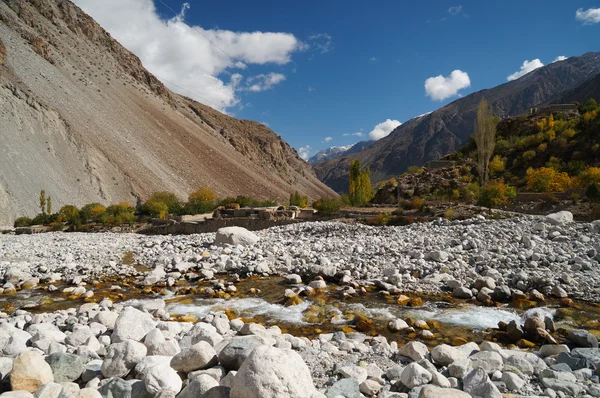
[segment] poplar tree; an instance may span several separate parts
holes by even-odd
[[[491,105],[483,98],[482,98],[478,107],[474,138],[477,146],[477,154],[478,168],[480,177],[481,185],[484,186],[487,184],[489,177],[489,165],[491,157],[494,154],[497,119],[494,117]]]
[[[361,166],[359,160],[353,160],[350,166],[349,179],[349,195],[350,203],[355,206],[359,206],[371,200],[372,196],[372,189],[370,179],[370,170],[367,166],[361,170]]]

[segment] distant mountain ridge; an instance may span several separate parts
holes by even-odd
[[[571,58],[544,66],[516,80],[505,83],[493,88],[479,91],[459,99],[431,113],[412,119],[398,127],[390,134],[365,150],[333,159],[314,166],[318,177],[333,189],[339,192],[346,190],[348,186],[348,171],[351,160],[357,159],[364,165],[370,167],[373,182],[383,180],[402,173],[411,165],[422,165],[426,162],[455,151],[467,142],[473,131],[477,107],[481,99],[485,98],[493,107],[495,114],[503,118],[514,116],[527,112],[529,108],[540,106],[568,91],[574,89],[600,73],[600,52],[589,52],[581,56]]]
[[[333,146],[322,150],[318,152],[312,157],[308,159],[308,163],[314,166],[315,165],[335,158],[352,154],[363,150],[369,147],[374,144],[374,141],[361,141],[354,144],[347,145],[343,146]]]

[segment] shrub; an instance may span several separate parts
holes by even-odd
[[[413,165],[408,167],[406,172],[409,174],[418,175],[420,175],[424,173],[424,169],[421,167]]]
[[[25,216],[17,218],[14,222],[14,227],[16,228],[23,227],[27,227],[33,225],[32,223],[32,219],[28,217]]]
[[[455,210],[452,208],[448,208],[444,213],[443,217],[449,220],[455,219],[454,218],[455,214]]]
[[[308,206],[308,198],[307,196],[303,196],[297,191],[293,192],[295,193],[290,194],[289,205],[292,206],[298,206],[296,207],[304,208]]]
[[[495,151],[499,153],[503,153],[507,151],[511,147],[510,143],[506,140],[503,139],[496,142],[496,144]]]
[[[481,189],[479,194],[478,205],[490,208],[496,207],[508,203],[509,199],[516,196],[516,188],[503,183],[505,182],[501,179],[491,181],[483,188]]]
[[[146,204],[149,202],[163,202],[167,206],[169,214],[180,214],[182,208],[182,204],[180,199],[173,193],[166,191],[159,191],[161,192],[156,192],[151,195],[146,202]]]
[[[591,183],[587,188],[585,194],[587,198],[594,202],[599,203],[600,201],[600,186],[596,183]]]
[[[55,232],[60,231],[62,231],[64,227],[64,225],[62,222],[58,221],[55,221],[50,223],[50,230]]]
[[[489,163],[489,171],[494,175],[503,172],[505,168],[505,163],[503,159],[498,155],[495,155],[491,161]]]
[[[536,152],[534,150],[530,150],[525,152],[524,152],[522,156],[525,161],[527,162],[531,160],[536,156]]]
[[[545,167],[553,169],[558,172],[562,170],[564,166],[562,160],[556,157],[552,156],[551,156],[549,160],[546,164]]]
[[[313,208],[317,210],[320,213],[324,215],[330,215],[333,213],[338,212],[341,208],[341,201],[337,199],[331,198],[322,198],[313,203]]]
[[[80,210],[79,215],[80,219],[82,223],[86,223],[92,221],[96,221],[99,214],[105,212],[106,208],[99,203],[92,203],[84,205]]]
[[[581,172],[577,178],[577,184],[580,188],[587,189],[590,185],[595,184],[597,185],[600,184],[600,168],[596,167],[589,167],[582,172]]]
[[[574,160],[569,162],[568,162],[566,166],[564,167],[564,171],[568,174],[572,176],[577,176],[584,172],[588,167],[586,163],[586,162],[579,160]]]
[[[540,153],[545,152],[547,148],[547,143],[543,143],[538,146],[537,151]]]
[[[118,204],[109,206],[105,213],[103,213],[99,216],[100,220],[99,221],[109,225],[115,226],[125,224],[133,224],[135,221],[135,214],[134,216],[135,209],[130,203],[126,202],[121,202]],[[101,215],[105,214],[105,216]]]
[[[152,216],[158,217],[161,219],[165,219],[167,218],[169,214],[169,210],[167,205],[163,202],[159,201],[148,201],[146,202],[147,210]]]
[[[213,210],[216,206],[216,194],[211,190],[205,187],[200,187],[191,193],[188,198],[188,201],[185,207],[185,213],[199,214],[209,212]]]
[[[472,182],[472,176],[468,175],[465,175],[460,178],[460,179],[462,182],[467,183],[467,184]]]
[[[79,210],[76,206],[70,205],[65,205],[58,211],[59,217],[58,221],[65,222],[73,226],[77,226],[81,224],[81,220],[79,214]]]
[[[423,211],[424,205],[425,205],[425,201],[422,199],[418,197],[414,197],[411,203],[411,208],[419,211]]]
[[[391,217],[389,213],[379,213],[375,218],[373,222],[373,224],[383,226],[387,225],[389,222]]]
[[[537,170],[529,169],[527,170],[526,181],[526,189],[531,192],[564,192],[569,188],[571,181],[567,173],[557,171],[551,168],[544,167]]]

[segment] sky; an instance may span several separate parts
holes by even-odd
[[[73,0],[127,48],[139,56],[146,68],[173,90],[235,117],[264,123],[294,147],[304,159],[327,147],[383,138],[403,122],[437,109],[462,96],[516,79],[538,67],[590,51],[600,51],[600,0],[543,1],[539,0],[490,2],[486,1],[361,1],[355,0],[299,1],[255,0],[251,2],[236,0],[210,2],[194,0]]]

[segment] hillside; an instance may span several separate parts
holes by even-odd
[[[542,67],[516,80],[498,86],[494,88],[480,91],[459,99],[429,114],[411,120],[398,127],[388,136],[376,142],[373,146],[355,154],[331,160],[315,166],[318,178],[336,191],[344,191],[348,185],[347,175],[350,161],[357,158],[362,164],[370,167],[373,181],[380,181],[401,173],[412,165],[422,165],[426,162],[456,151],[467,142],[472,133],[477,107],[483,96],[493,107],[495,114],[503,118],[519,115],[550,100],[567,91],[575,88],[600,72],[600,53],[590,52],[578,57],[574,57]]]
[[[201,185],[209,187],[221,197],[242,194],[260,198],[288,198],[290,192],[297,190],[311,198],[335,195],[332,191],[318,180],[310,166],[280,137],[260,123],[232,118],[169,90],[143,67],[139,59],[116,41],[90,17],[68,0],[7,0],[0,3],[0,142],[0,224],[9,223],[18,215],[37,213],[39,191],[44,188],[57,208],[66,203],[78,205],[90,202],[112,203],[125,200],[135,203],[137,197],[145,198],[155,190],[170,190],[185,199],[190,191]]]
[[[595,99],[596,101],[600,102],[600,74],[599,74],[585,82],[581,85],[575,88],[564,93],[554,102],[559,103],[584,102],[591,98]]]

